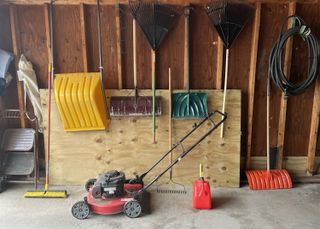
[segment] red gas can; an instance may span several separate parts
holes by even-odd
[[[204,180],[202,173],[202,165],[200,165],[200,177],[199,179],[194,181],[193,192],[193,207],[197,209],[210,209],[212,208],[212,204],[211,195],[210,186],[209,182]]]
[[[210,186],[209,182],[202,179],[200,179],[194,181],[193,194],[193,207],[197,209],[211,209],[212,207],[212,202],[211,197]]]

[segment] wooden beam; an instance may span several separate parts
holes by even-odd
[[[223,68],[224,50],[224,45],[222,40],[218,35],[217,50],[217,59],[216,57],[217,62],[217,66],[216,81],[216,89],[222,89],[223,73]]]
[[[12,40],[13,52],[15,56],[15,63],[16,75],[17,75],[19,60],[21,54],[20,41],[19,33],[16,31],[19,31],[18,25],[17,10],[17,6],[14,5],[10,5],[10,18],[11,32]],[[18,102],[19,110],[22,111],[25,109],[24,102],[24,95],[23,84],[22,82],[18,80],[18,76],[17,78],[17,82]],[[26,126],[26,121],[25,117],[21,114],[20,123],[21,128],[25,128]]]
[[[287,106],[287,99],[284,93],[282,93],[281,99],[280,110],[278,128],[277,143],[278,149],[277,168],[281,170],[283,163],[283,154],[285,135],[286,120]],[[285,50],[284,63],[284,70],[283,68],[284,73],[287,77],[288,78],[290,77],[290,73],[292,58],[292,52],[293,40],[294,39],[290,38],[287,41]],[[296,2],[291,2],[293,3],[289,3],[288,12],[288,16],[294,15],[296,11]],[[288,23],[287,28],[291,28],[291,22],[289,19]]]
[[[44,4],[44,15],[45,31],[46,37],[47,53],[48,63],[47,76],[49,73],[49,64],[50,66],[52,62],[51,51],[51,42],[50,29],[49,12],[49,4]],[[48,77],[47,77],[48,79],[50,78]],[[48,85],[48,82],[47,83]]]
[[[159,2],[169,4],[178,4],[183,5],[187,3],[194,4],[201,4],[201,5],[210,3],[213,1],[211,0],[162,0]],[[29,5],[39,5],[50,2],[50,0],[5,0],[0,3],[1,4],[11,3],[25,5],[31,4]],[[64,5],[78,5],[81,3],[94,5],[96,4],[96,0],[55,0],[55,4]],[[296,0],[248,0],[245,2],[251,3],[255,3],[259,2],[264,3],[284,3],[282,4],[298,1]],[[121,4],[129,4],[129,0],[100,0],[102,6],[103,5],[113,5],[118,2]],[[317,4],[319,0],[303,0],[303,4]],[[154,1],[152,0],[144,0],[147,1]],[[216,0],[214,1],[218,1],[220,0]]]
[[[250,169],[250,161],[252,150],[252,140],[253,118],[254,106],[255,86],[256,72],[258,51],[259,37],[261,17],[261,4],[259,1],[256,5],[254,24],[252,34],[252,39],[250,66],[249,74],[248,97],[248,110],[247,143],[247,148],[246,165],[246,169]]]
[[[121,51],[122,53],[121,44],[121,30],[120,13],[120,5],[118,2],[116,5],[116,37],[117,55],[117,61],[118,79],[118,89],[122,89],[123,88],[122,71],[122,58]]]
[[[80,6],[80,26],[81,30],[82,48],[83,64],[83,68],[84,72],[88,72],[88,62],[87,47],[86,32],[85,15],[85,4],[81,3]]]
[[[188,53],[190,49],[189,45],[190,36],[189,32],[190,28],[189,26],[190,12],[191,9],[188,9],[189,5],[185,5],[184,12],[184,77],[183,81],[184,85],[184,89],[186,90],[189,88],[190,88],[189,76],[190,72],[189,70],[190,62],[189,57],[190,59],[189,53]]]
[[[307,174],[309,175],[313,175],[315,166],[314,166],[317,143],[319,127],[320,109],[320,77],[318,77],[316,83],[314,95],[313,104],[310,133],[309,138],[308,150],[307,165]]]

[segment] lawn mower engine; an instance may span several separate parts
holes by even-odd
[[[124,192],[125,174],[116,170],[112,170],[105,173],[99,176],[98,178],[94,183],[92,187],[92,196],[96,199],[103,198],[101,197],[108,198],[114,198],[119,197],[124,195]]]

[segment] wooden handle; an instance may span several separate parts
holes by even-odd
[[[229,55],[229,49],[226,49],[226,53],[225,70],[225,74],[224,85],[224,89],[223,102],[222,113],[225,113],[226,102],[227,92],[228,73],[228,69]],[[221,138],[224,138],[224,121],[221,125]]]
[[[153,142],[155,145],[156,141],[156,114],[155,116],[156,110],[156,80],[155,63],[155,50],[152,50],[151,52],[152,62],[151,60],[152,66],[152,120],[153,138]]]
[[[169,112],[168,116],[169,126],[169,150],[172,146],[172,92],[171,75],[171,68],[169,68]],[[172,153],[171,156],[171,160],[170,160],[172,163]]]

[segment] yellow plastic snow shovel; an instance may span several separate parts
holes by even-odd
[[[104,95],[100,83],[100,73],[69,73],[67,74],[55,74],[55,80],[54,84],[55,92],[55,98],[63,125],[65,131],[103,130],[107,128],[109,123],[107,116],[104,99]]]

